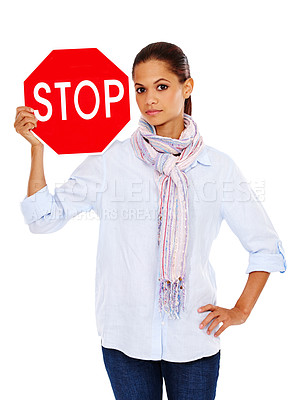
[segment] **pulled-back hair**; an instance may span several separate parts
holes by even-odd
[[[132,69],[132,77],[134,80],[134,72],[135,66],[142,62],[145,62],[151,60],[158,60],[166,62],[169,69],[173,73],[178,77],[180,83],[186,82],[185,81],[192,76],[190,76],[190,69],[187,57],[180,48],[174,44],[169,43],[165,42],[156,42],[148,45],[141,50],[135,57]],[[192,109],[191,96],[187,99],[185,99],[184,110],[185,114],[191,115]]]

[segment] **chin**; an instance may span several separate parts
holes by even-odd
[[[148,123],[154,126],[160,126],[164,124],[169,121],[169,120],[162,115],[152,116],[150,116],[146,114],[144,114],[144,119],[148,121]]]

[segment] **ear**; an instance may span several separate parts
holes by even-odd
[[[192,78],[188,78],[184,83],[183,88],[183,94],[185,99],[189,98],[193,90],[194,84],[194,82]]]

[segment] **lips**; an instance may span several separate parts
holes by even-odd
[[[147,110],[146,113],[147,114],[152,116],[155,115],[159,114],[162,110]]]

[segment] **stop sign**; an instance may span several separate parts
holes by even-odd
[[[53,50],[29,76],[24,83],[25,105],[33,108],[38,121],[37,127],[32,131],[58,154],[89,153],[102,152],[129,121],[130,117],[129,85],[128,76],[96,48]]]

